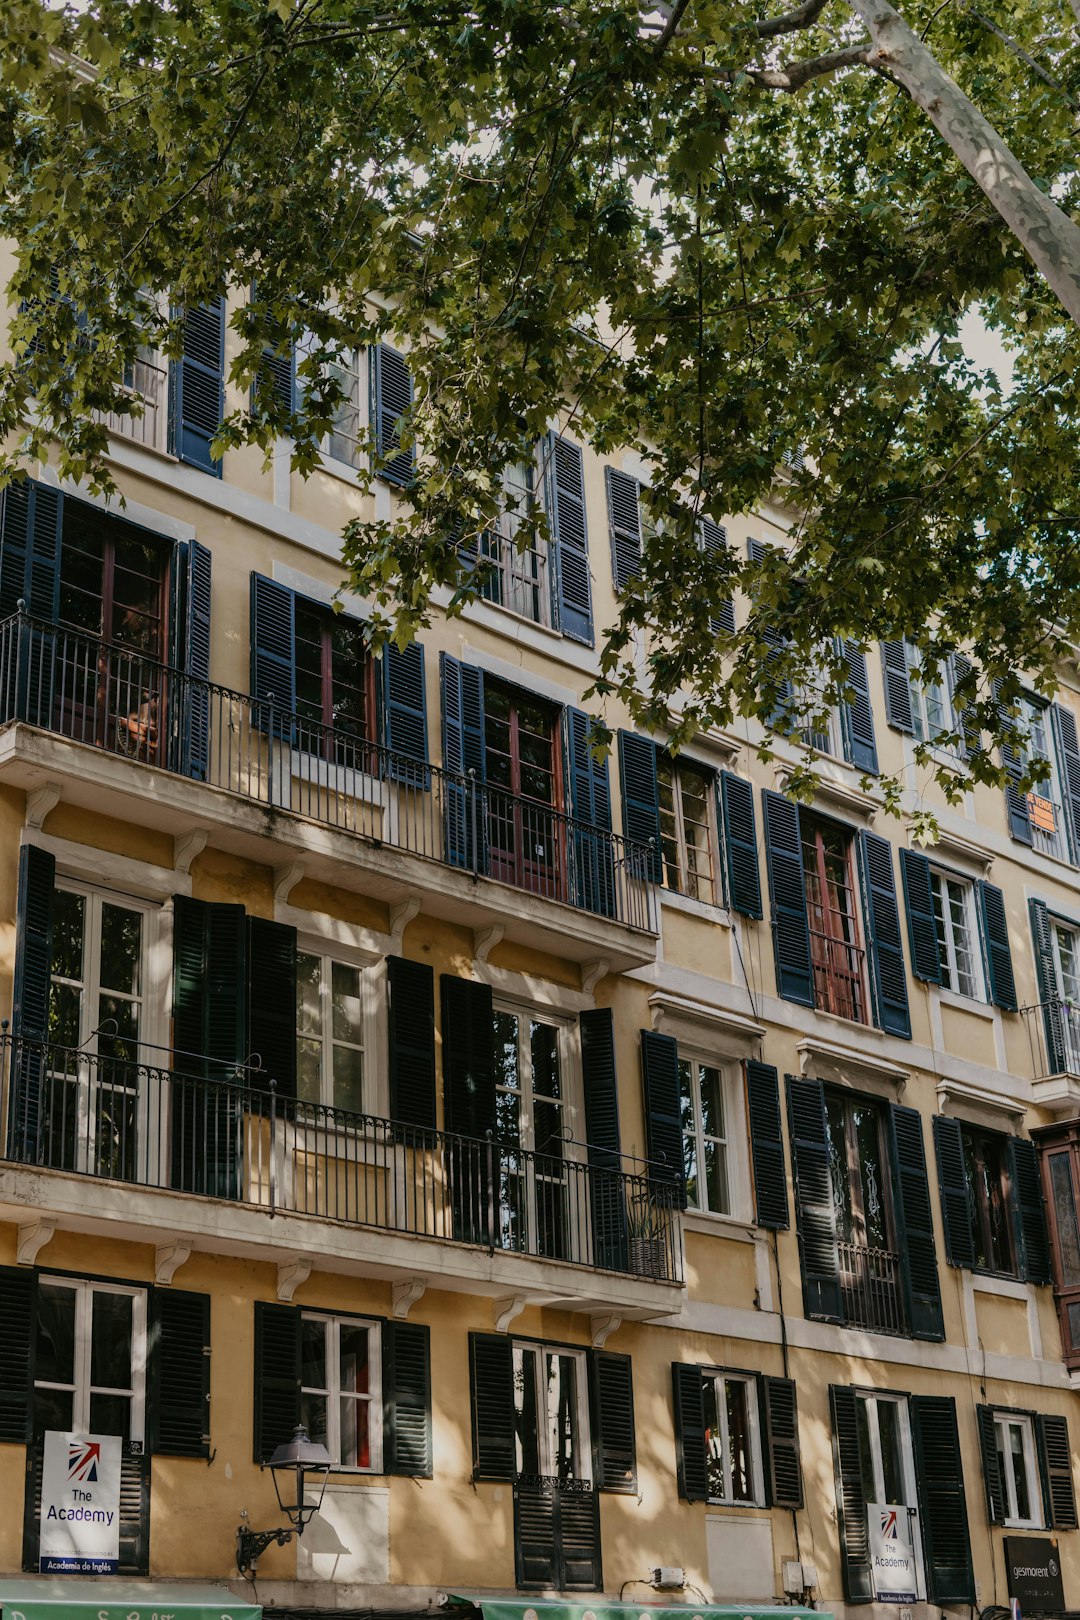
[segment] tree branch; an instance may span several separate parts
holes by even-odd
[[[1032,56],[1015,39],[977,9],[971,8],[969,12],[979,23],[998,38],[1044,82],[1062,96],[1073,111],[1080,112],[1080,103]],[[1076,3],[1080,7],[1080,0]]]
[[[752,24],[754,32],[759,39],[771,39],[787,33],[800,31],[811,26],[818,19],[830,0],[804,0],[802,4],[775,18],[757,20]]]
[[[675,0],[664,27],[655,44],[655,54],[658,59],[662,57],[675,33],[691,0]]]
[[[852,66],[869,64],[871,49],[869,42],[864,41],[859,44],[828,52],[816,57],[793,61],[779,68],[768,68],[749,65],[740,68],[720,67],[687,67],[688,73],[730,85],[740,79],[748,79],[759,88],[796,92],[815,79],[833,74]]]

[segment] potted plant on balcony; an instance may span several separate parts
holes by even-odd
[[[666,1276],[667,1212],[655,1194],[650,1187],[629,1200],[628,1229],[630,1272],[635,1275],[661,1280]]]

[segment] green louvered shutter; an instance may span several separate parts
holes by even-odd
[[[767,1464],[770,1506],[794,1510],[804,1506],[795,1382],[787,1378],[759,1375],[758,1384],[764,1423],[764,1448]]]
[[[844,1593],[848,1603],[872,1602],[873,1590],[870,1560],[866,1500],[863,1493],[861,1454],[858,1419],[858,1398],[854,1390],[845,1386],[830,1385],[829,1390],[832,1424],[838,1525]]]
[[[28,478],[16,478],[3,490],[0,523],[0,619],[16,613],[20,599],[25,603],[27,614],[51,624],[58,618],[60,563],[65,499],[61,492],[50,485]]]
[[[771,790],[762,793],[766,853],[772,916],[772,928],[778,993],[784,999],[810,1007],[814,1005],[809,929],[798,807],[790,800]]]
[[[0,1337],[0,1442],[23,1444],[30,1440],[32,1431],[33,1386],[38,1274],[33,1268],[17,1267],[0,1267],[0,1319],[5,1327]]]
[[[247,918],[248,936],[249,1014],[248,1051],[254,1062],[256,1056],[261,1062],[260,1080],[266,1083],[273,1079],[278,1097],[295,1097],[297,1087],[297,944],[295,928],[259,917]]]
[[[239,1193],[242,1121],[235,1087],[237,1067],[247,1056],[247,926],[243,906],[203,902],[178,894],[173,900],[174,924],[173,1029],[174,1066],[178,1073],[171,1092],[173,1186],[186,1191],[233,1199]]]
[[[568,707],[563,716],[564,748],[570,812],[574,822],[570,844],[570,894],[574,905],[599,915],[614,917],[616,908],[614,851],[610,835],[612,830],[609,770],[607,758],[597,759],[590,744],[592,720],[584,711]]]
[[[878,1026],[890,1033],[910,1040],[911,1029],[902,941],[891,847],[887,840],[864,829],[860,841],[865,881],[866,906]]]
[[[909,735],[914,735],[914,729],[911,697],[904,641],[887,641],[880,644],[885,698],[885,708],[887,723],[893,728]]]
[[[1080,864],[1080,748],[1075,717],[1069,709],[1055,703],[1051,707],[1054,729],[1056,734],[1071,858],[1074,865]]]
[[[55,881],[55,857],[36,846],[26,844],[20,849],[13,994],[13,1029],[15,1036],[38,1044],[48,1038],[53,944],[53,920]],[[8,1152],[22,1163],[40,1163],[44,1151],[43,1133],[50,1112],[46,1052],[39,1044],[14,1049],[10,1070],[8,1120]]]
[[[626,731],[619,731],[618,743],[624,838],[638,848],[628,853],[635,870],[639,859],[644,862],[646,872],[652,881],[658,883],[662,881],[662,865],[656,745],[650,740]]]
[[[508,1336],[469,1333],[473,1450],[473,1480],[512,1481],[517,1473],[516,1452],[516,1427],[513,1360],[513,1342]]]
[[[184,548],[185,565],[182,570],[185,586],[182,618],[184,626],[183,643],[183,670],[188,677],[179,720],[181,731],[180,771],[196,780],[206,780],[209,770],[210,738],[210,695],[207,684],[210,676],[211,590],[212,557],[208,548],[191,538]]]
[[[260,1465],[265,1464],[278,1446],[290,1441],[300,1418],[301,1340],[301,1311],[296,1307],[258,1300],[254,1307],[255,1346],[254,1363],[254,1437],[253,1460]]]
[[[1069,1067],[1065,1008],[1058,989],[1051,917],[1046,904],[1041,900],[1030,898],[1029,910],[1039,998],[1042,1008],[1042,1021],[1046,1045],[1046,1073],[1050,1075],[1062,1073]]]
[[[878,774],[878,760],[866,659],[858,644],[850,640],[842,640],[838,645],[846,666],[847,684],[851,695],[841,706],[840,716],[845,758],[858,769],[869,774]]]
[[[422,643],[414,641],[401,650],[392,642],[385,647],[381,657],[383,705],[383,742],[390,755],[387,768],[392,779],[425,790],[430,786],[430,773],[427,769],[428,753],[424,651]]]
[[[157,1287],[150,1289],[148,1308],[148,1447],[154,1454],[187,1457],[210,1457],[210,1404],[211,1300],[207,1294],[178,1289]]]
[[[222,463],[211,456],[211,444],[224,416],[224,350],[226,315],[225,299],[222,295],[209,304],[189,307],[183,314],[181,357],[170,368],[171,406],[173,449],[178,458],[218,477],[222,476]]]
[[[933,1117],[933,1127],[947,1260],[950,1265],[970,1269],[974,1266],[973,1223],[960,1122],[953,1118],[938,1115]]]
[[[434,1010],[434,975],[431,965],[391,955],[387,960],[388,1008],[388,1069],[391,1119],[401,1125],[423,1131],[436,1129],[436,1088]]]
[[[903,1258],[904,1276],[912,1337],[938,1341],[945,1337],[921,1115],[916,1109],[893,1104],[888,1111],[894,1163],[897,1211],[900,1225],[899,1244]]]
[[[642,556],[642,526],[640,504],[640,486],[638,480],[609,466],[605,470],[605,478],[614,588],[617,593],[625,591],[630,581],[640,576]]]
[[[673,1363],[672,1368],[678,1490],[683,1499],[693,1502],[708,1501],[708,1445],[705,1422],[702,1369],[698,1365]]]
[[[929,861],[924,854],[902,847],[899,853],[913,975],[927,982],[941,984],[941,969]]]
[[[789,1211],[781,1120],[778,1074],[774,1066],[755,1060],[746,1060],[745,1067],[751,1152],[754,1178],[756,1223],[760,1226],[776,1230],[789,1228]]]
[[[382,1355],[384,1428],[383,1445],[383,1470],[385,1474],[431,1478],[433,1471],[433,1445],[430,1354],[430,1329],[425,1325],[387,1319],[382,1326]]]
[[[1022,1275],[1026,1281],[1038,1284],[1048,1284],[1051,1280],[1050,1249],[1037,1148],[1029,1139],[1012,1136],[1007,1139],[1007,1151],[1011,1192],[1010,1199]]]
[[[651,1030],[641,1030],[640,1037],[644,1108],[649,1175],[653,1180],[674,1185],[677,1207],[685,1207],[685,1188],[683,1173],[681,1109],[677,1043],[673,1037]]]
[[[487,850],[485,800],[481,790],[486,774],[484,683],[483,671],[440,652],[440,680],[442,711],[442,749],[444,810],[444,858],[449,865],[477,872],[487,871]]]
[[[632,1369],[630,1356],[604,1351],[592,1351],[588,1360],[590,1411],[594,1460],[593,1476],[597,1489],[624,1494],[637,1494],[636,1445]]]
[[[296,701],[295,594],[286,587],[253,571],[251,578],[251,693],[253,701],[252,723],[257,728],[278,737],[291,737]]]
[[[594,641],[583,463],[581,447],[552,432],[546,441],[546,507],[553,548],[553,595],[558,627],[567,636],[591,646]]]
[[[928,1597],[938,1605],[975,1602],[975,1593],[968,1520],[955,1401],[951,1396],[911,1396],[910,1407],[913,1443],[921,1509],[920,1513]]]
[[[986,951],[990,996],[994,1004],[1006,1011],[1017,1011],[1017,1001],[1004,898],[1001,888],[980,879],[976,886]]]
[[[832,1184],[824,1089],[821,1081],[788,1075],[786,1079],[797,1220],[806,1312],[809,1317],[842,1322],[843,1314],[836,1221]]]
[[[1067,1418],[1063,1415],[1040,1415],[1035,1415],[1035,1421],[1041,1472],[1044,1480],[1044,1494],[1049,1511],[1049,1527],[1061,1530],[1071,1530],[1078,1528],[1078,1516]]]
[[[702,516],[699,520],[698,529],[702,550],[709,559],[728,553],[728,540],[726,528],[710,519]],[[710,618],[710,630],[714,636],[735,634],[735,617],[734,598],[729,595],[720,602],[718,614]]]
[[[442,1053],[446,1129],[454,1134],[480,1140],[496,1129],[496,1097],[494,1064],[492,991],[489,985],[444,973],[440,976]]]
[[[720,771],[719,780],[728,900],[732,909],[751,919],[760,920],[763,914],[756,833],[753,787],[750,783],[728,771]]]
[[[401,449],[401,423],[413,404],[413,385],[411,373],[404,356],[387,344],[379,344],[370,350],[371,416],[374,432],[378,476],[387,482],[405,488],[412,482],[416,464],[415,448]]]
[[[987,1508],[988,1520],[991,1524],[1004,1524],[1006,1515],[1006,1497],[1005,1486],[1000,1467],[994,1409],[987,1404],[977,1404],[976,1414]]]
[[[627,1215],[621,1172],[621,1151],[617,1077],[615,1060],[613,1014],[609,1008],[584,1009],[579,1016],[581,1043],[584,1103],[588,1162],[590,1170],[591,1218],[595,1262],[600,1268],[625,1271],[628,1255]]]

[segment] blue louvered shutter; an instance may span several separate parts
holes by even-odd
[[[861,836],[861,848],[876,1015],[879,1028],[910,1040],[911,1030],[901,932],[891,848],[887,840],[864,829]]]
[[[884,641],[880,645],[882,663],[886,720],[891,727],[909,735],[914,735],[914,727],[909,679],[904,641]]]
[[[222,472],[221,461],[211,458],[211,443],[221,424],[224,413],[224,347],[226,308],[222,295],[210,304],[193,306],[184,312],[181,357],[171,366],[173,449],[178,458],[220,477]]]
[[[392,642],[386,645],[381,660],[383,683],[383,743],[390,754],[386,767],[392,779],[426,789],[429,784],[424,652],[421,642],[412,641],[402,651]]]
[[[927,982],[941,984],[941,971],[936,921],[934,911],[930,863],[925,855],[907,848],[900,848],[900,863],[913,972],[916,977]]]
[[[976,1596],[955,1399],[947,1395],[913,1395],[910,1399],[911,1428],[917,1478],[928,1598],[938,1605],[974,1604]]]
[[[814,1006],[809,928],[798,809],[793,802],[780,794],[766,790],[763,794],[764,829],[771,905],[777,989],[782,998],[807,1006]]]
[[[767,626],[760,632],[768,650],[765,674],[766,689],[762,695],[772,697],[771,707],[761,717],[767,727],[785,732],[794,712],[794,685],[789,678],[780,678],[777,667],[788,645],[787,638],[780,632]],[[747,542],[748,557],[752,563],[759,563],[771,548],[751,537]]]
[[[588,1163],[590,1172],[592,1229],[596,1264],[605,1269],[625,1271],[627,1264],[627,1215],[621,1171],[621,1148],[613,1015],[609,1007],[583,1010],[579,1018],[581,1042],[583,1090]]]
[[[976,886],[984,939],[989,983],[990,997],[994,1004],[1007,1011],[1017,1011],[1017,1001],[1004,898],[1001,888],[980,880]]]
[[[1080,744],[1078,738],[1076,721],[1071,711],[1056,703],[1051,706],[1053,726],[1056,738],[1070,852],[1073,864],[1080,864]]]
[[[620,730],[618,739],[623,825],[623,835],[627,843],[636,847],[627,852],[632,871],[643,869],[652,882],[662,882],[662,868],[656,745],[651,740]]]
[[[1008,1137],[1007,1148],[1012,1209],[1021,1274],[1026,1281],[1038,1284],[1048,1284],[1051,1280],[1050,1250],[1039,1163],[1036,1147],[1028,1138]]]
[[[571,894],[574,904],[593,913],[610,917],[615,915],[615,876],[613,847],[611,840],[611,805],[608,758],[597,759],[590,745],[591,718],[584,712],[570,707],[564,713],[564,742],[569,788],[570,812],[574,822],[570,844],[571,866]]]
[[[1014,740],[1016,728],[1015,720],[1004,705],[999,705],[999,714],[1002,730],[1002,741],[1001,745],[1002,761],[1007,777],[1005,792],[1006,808],[1010,834],[1013,839],[1029,846],[1033,845],[1033,833],[1026,793],[1017,784],[1023,773],[1023,765],[1019,749]]]
[[[211,592],[211,553],[207,548],[192,538],[186,545],[186,603],[184,645],[184,673],[191,678],[185,685],[184,701],[181,706],[183,735],[180,768],[184,774],[199,780],[206,780],[209,764],[210,695],[207,685],[210,673]]]
[[[403,356],[387,344],[379,344],[370,351],[371,406],[371,420],[373,424],[378,477],[403,488],[412,482],[416,466],[415,449],[401,450],[401,421],[413,404],[413,386],[411,374]]]
[[[842,1323],[843,1311],[838,1245],[824,1089],[821,1081],[788,1075],[786,1081],[798,1235],[806,1312],[808,1316]]]
[[[443,767],[444,823],[444,857],[449,865],[477,871],[487,870],[486,811],[482,788],[485,778],[484,683],[483,672],[442,652],[440,656]]]
[[[932,1118],[947,1262],[953,1266],[970,1269],[974,1266],[973,1220],[960,1122],[952,1117],[937,1114]]]
[[[64,515],[64,496],[52,487],[31,479],[18,479],[2,491],[3,519],[0,534],[0,618],[15,614],[21,601],[32,618],[52,626],[58,618],[61,543]],[[55,633],[39,624],[24,628],[8,643],[7,666],[0,675],[6,689],[3,719],[16,718],[39,726],[53,723],[53,692],[56,669]]]
[[[1046,1073],[1050,1075],[1062,1073],[1069,1067],[1065,1008],[1058,988],[1051,920],[1046,903],[1032,897],[1028,900],[1039,997],[1042,1008],[1043,1026],[1046,1044]]]
[[[970,715],[967,708],[959,709],[956,704],[955,689],[970,673],[973,667],[970,660],[963,653],[955,652],[951,658],[951,686],[953,694],[953,706],[958,724],[961,758],[969,759],[980,750],[982,743],[982,735],[980,727]]]
[[[624,591],[632,580],[640,576],[642,557],[642,528],[640,504],[640,485],[636,479],[611,467],[606,467],[605,474],[613,582],[617,593]]]
[[[547,510],[553,549],[554,571],[554,604],[558,626],[565,635],[591,646],[594,641],[582,450],[575,444],[553,433],[548,435],[546,462]]]
[[[750,783],[728,771],[720,771],[719,779],[728,902],[732,909],[752,919],[761,919],[763,915],[756,834],[753,788]]]
[[[251,692],[254,704],[253,725],[278,737],[291,737],[296,699],[295,623],[295,595],[289,588],[254,572],[251,577]]]
[[[865,655],[855,642],[844,639],[839,645],[846,667],[847,683],[852,695],[841,707],[841,725],[845,758],[858,769],[871,774],[878,774],[878,761]]]
[[[30,844],[20,849],[13,994],[13,1029],[15,1036],[31,1042],[44,1042],[48,1037],[53,941],[53,912],[56,862],[52,854]],[[36,1163],[40,1157],[46,1082],[45,1053],[40,1047],[19,1048],[12,1064],[8,1128],[8,1153],[19,1162]]]
[[[756,1223],[762,1227],[786,1230],[790,1225],[777,1070],[774,1066],[755,1060],[746,1060],[745,1067],[751,1155],[754,1178]]]
[[[717,557],[727,551],[728,545],[726,528],[710,519],[704,517],[699,520],[698,531],[702,549],[707,558]],[[728,596],[721,601],[717,615],[710,618],[710,629],[713,635],[735,634],[735,613],[733,596]]]
[[[642,1030],[640,1034],[643,1095],[649,1175],[652,1179],[674,1185],[676,1207],[685,1208],[680,1090],[677,1043],[673,1037],[650,1030]]]
[[[921,1115],[916,1109],[893,1104],[888,1111],[896,1196],[896,1208],[900,1226],[899,1245],[903,1258],[904,1281],[912,1337],[938,1341],[945,1337]]]

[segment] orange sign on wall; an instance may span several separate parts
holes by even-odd
[[[1035,793],[1029,793],[1027,797],[1030,819],[1033,827],[1051,834],[1056,831],[1055,806],[1052,801]]]

